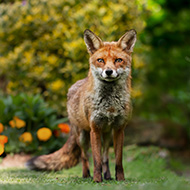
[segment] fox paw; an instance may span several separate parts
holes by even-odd
[[[97,175],[93,177],[93,181],[99,183],[103,181],[101,174],[100,176],[98,175],[97,177]]]

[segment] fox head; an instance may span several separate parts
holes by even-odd
[[[130,74],[131,70],[131,54],[136,41],[136,31],[134,30],[130,30],[125,33],[117,42],[104,42],[97,36],[91,31],[87,29],[84,33],[84,40],[87,47],[87,49],[90,55],[90,63],[91,71],[94,77],[98,78],[100,80],[110,82],[115,81],[123,77],[127,78]]]

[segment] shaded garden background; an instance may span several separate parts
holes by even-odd
[[[148,135],[149,139],[145,143],[152,143],[181,148],[188,147],[190,138],[190,47],[190,24],[190,2],[186,0],[144,0],[128,1],[124,0],[102,1],[94,0],[90,1],[64,0],[30,0],[20,1],[15,0],[5,1],[0,0],[0,9],[0,104],[0,120],[9,132],[3,132],[7,135],[31,131],[34,141],[29,145],[20,143],[17,147],[14,139],[7,152],[18,152],[23,149],[29,152],[40,146],[39,151],[42,151],[44,145],[48,149],[57,136],[52,136],[49,142],[37,142],[36,131],[40,128],[45,126],[55,131],[58,124],[66,120],[59,120],[67,117],[66,108],[66,96],[68,89],[73,83],[87,75],[88,69],[88,56],[83,39],[83,31],[87,28],[91,29],[105,41],[112,41],[117,40],[129,29],[134,28],[138,34],[138,39],[133,56],[133,87],[132,94],[134,107],[133,118],[129,130],[134,127],[147,128],[151,131]],[[9,122],[15,115],[26,122],[26,127],[18,130],[10,128]],[[51,151],[62,144],[60,140],[51,146]],[[9,149],[14,143],[18,150]],[[161,132],[157,135],[158,127]],[[151,138],[157,136],[155,140]]]

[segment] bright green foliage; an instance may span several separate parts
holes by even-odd
[[[66,139],[59,136],[59,137],[54,135],[55,130],[58,130],[58,124],[66,121],[66,119],[58,119],[55,110],[49,108],[42,98],[38,95],[34,96],[30,96],[23,94],[15,96],[9,96],[6,98],[0,98],[0,121],[5,127],[5,128],[2,134],[8,136],[8,142],[5,146],[5,153],[27,152],[31,152],[37,154],[48,153],[52,151],[56,150],[62,146]],[[43,127],[49,128],[52,132],[52,135],[50,139],[45,142],[41,141],[37,138],[37,133],[36,135],[38,129]],[[18,129],[17,127],[11,128],[10,122],[15,116],[21,119],[26,122],[26,126]],[[28,143],[20,142],[19,137],[25,132],[30,132],[33,138],[32,142]]]
[[[0,7],[0,60],[0,76],[4,76],[8,82],[7,93],[18,93],[23,92],[42,93],[45,98],[61,113],[65,114],[66,96],[68,88],[76,81],[83,78],[87,75],[88,67],[88,54],[83,39],[83,32],[87,27],[100,36],[103,40],[110,41],[118,40],[128,29],[134,28],[139,32],[144,28],[144,22],[140,17],[141,11],[137,2],[132,0],[128,1],[123,0],[113,1],[100,1],[94,0],[90,1],[58,0],[29,0],[24,3],[20,2],[16,2],[13,4],[1,4]]]

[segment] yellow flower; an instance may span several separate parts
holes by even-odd
[[[60,79],[55,80],[57,81],[52,82],[51,87],[52,90],[55,91],[59,91],[62,87],[63,89],[64,84],[62,80]]]
[[[2,123],[0,123],[0,133],[2,133],[4,129],[4,127]]]
[[[8,137],[4,135],[0,135],[0,144],[4,144],[8,142]]]
[[[24,132],[19,138],[20,141],[25,143],[29,143],[32,142],[33,139],[31,133],[29,132]]]
[[[31,22],[33,19],[34,18],[30,15],[29,14],[26,18],[26,21]]]
[[[4,144],[1,144],[0,142],[0,155],[2,155],[4,151]]]
[[[33,50],[25,52],[24,53],[24,57],[26,60],[25,64],[26,62],[26,64],[30,64],[32,60],[33,56]]]
[[[49,140],[52,135],[52,131],[48,128],[45,127],[41,128],[37,131],[37,136],[40,141],[45,141]]]
[[[48,57],[48,63],[52,65],[54,65],[57,61],[58,60],[56,56],[52,55]]]
[[[17,127],[19,129],[26,126],[26,125],[25,121],[22,120],[15,116],[16,117],[12,118],[14,119],[9,122],[9,125],[13,128]]]

